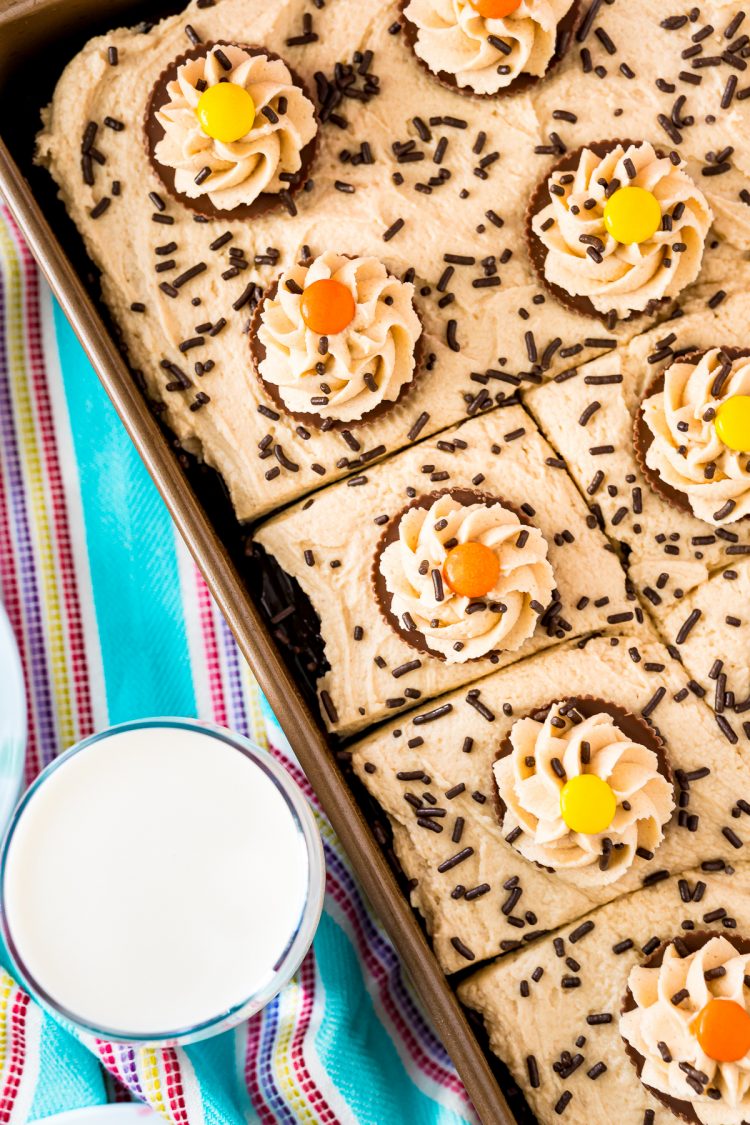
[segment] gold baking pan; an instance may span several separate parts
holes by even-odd
[[[159,490],[241,648],[297,754],[345,848],[362,886],[386,927],[485,1125],[506,1125],[533,1119],[501,1066],[486,1050],[479,1029],[473,1029],[447,981],[371,826],[373,813],[364,793],[351,788],[304,692],[282,657],[243,576],[242,537],[216,476],[179,456],[136,385],[119,352],[114,329],[97,297],[97,272],[85,254],[81,239],[58,199],[50,175],[33,165],[34,137],[40,126],[40,109],[49,101],[62,68],[90,37],[117,26],[151,22],[180,10],[182,4],[115,0],[0,0],[0,96],[4,108],[0,122],[0,194],[5,198]],[[518,1118],[509,1107],[506,1094],[520,1107]]]

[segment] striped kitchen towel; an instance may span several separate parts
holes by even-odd
[[[131,1095],[147,1101],[174,1125],[241,1125],[246,1122],[359,1122],[371,1125],[456,1125],[477,1120],[464,1090],[402,971],[392,946],[366,904],[332,830],[132,446],[65,319],[43,281],[10,215],[0,208],[0,593],[20,648],[29,697],[27,781],[68,745],[107,725],[149,715],[200,716],[249,736],[282,761],[313,804],[323,838],[328,870],[325,909],[313,947],[293,981],[265,1011],[236,1030],[184,1050],[136,1050],[102,1042],[94,1055],[37,1007],[0,968],[0,1123],[19,1123]]]

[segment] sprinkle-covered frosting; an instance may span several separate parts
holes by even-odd
[[[555,52],[558,24],[571,6],[571,0],[523,0],[515,10],[503,18],[484,18],[468,0],[409,0],[404,9],[404,15],[417,29],[414,51],[432,72],[451,76],[458,86],[480,94],[494,94],[508,86],[520,75],[543,76]]]
[[[293,413],[309,413],[346,422],[359,420],[383,403],[394,402],[415,374],[415,347],[421,334],[421,324],[413,305],[414,286],[390,275],[381,261],[372,257],[350,258],[329,250],[308,263],[296,264],[281,276],[275,295],[264,303],[258,338],[266,352],[258,367],[263,381],[276,387],[286,408]],[[304,317],[305,291],[317,282],[331,278],[349,289],[354,299],[353,320],[341,331],[325,336],[307,326]]]
[[[177,192],[191,198],[206,196],[217,210],[228,211],[252,204],[261,194],[281,192],[289,187],[289,179],[301,169],[301,152],[317,133],[314,105],[294,82],[286,64],[263,53],[253,54],[238,46],[223,44],[181,65],[167,88],[169,100],[156,114],[165,134],[156,146],[154,155],[158,163],[175,170],[174,186]],[[226,142],[210,136],[201,125],[197,112],[202,93],[222,81],[237,84],[249,93],[255,109],[254,122],[247,133],[236,141]]]
[[[627,983],[636,1006],[620,1016],[620,1031],[624,1039],[644,1060],[640,1078],[645,1085],[667,1096],[690,1104],[699,1120],[707,1125],[739,1125],[750,1118],[750,1053],[732,1062],[718,1061],[704,1051],[698,1031],[700,1016],[711,1000],[731,1001],[748,1013],[748,989],[745,982],[750,955],[740,953],[722,936],[712,937],[698,950],[681,957],[674,943],[666,946],[661,967],[634,966]]]
[[[528,859],[563,874],[576,885],[606,885],[623,876],[633,864],[638,848],[652,854],[663,839],[663,829],[674,807],[672,786],[660,772],[656,753],[644,745],[630,740],[606,711],[575,721],[576,713],[562,703],[553,704],[544,720],[527,717],[514,722],[509,734],[511,752],[497,760],[493,768],[499,796],[505,807],[503,829],[515,848]],[[613,793],[613,818],[604,831],[589,833],[571,830],[563,817],[563,795],[567,782],[588,774],[605,781]]]
[[[533,217],[532,230],[547,249],[544,271],[546,280],[574,297],[587,297],[596,311],[605,314],[613,310],[620,318],[648,308],[652,302],[674,297],[699,275],[705,241],[713,216],[704,195],[685,170],[684,161],[673,162],[668,156],[659,157],[650,143],[644,142],[626,148],[617,143],[603,158],[587,147],[581,151],[577,167],[569,171],[555,170],[548,180],[551,202]],[[605,226],[605,205],[619,188],[638,187],[654,196],[663,214],[659,228],[643,242],[619,242]]]
[[[717,527],[730,524],[750,514],[750,433],[745,451],[729,447],[721,438],[722,428],[716,423],[727,403],[739,396],[750,396],[750,356],[731,359],[716,347],[706,352],[697,362],[673,362],[664,373],[664,390],[647,397],[642,404],[644,418],[654,438],[646,453],[645,462],[668,485],[685,495],[695,516]]]
[[[388,594],[392,595],[391,612],[399,621],[406,637],[412,632],[423,636],[429,650],[442,655],[448,663],[460,663],[496,652],[517,650],[534,632],[539,616],[549,603],[554,587],[553,569],[547,559],[547,544],[539,529],[522,524],[518,516],[500,502],[464,504],[447,493],[438,497],[429,507],[412,506],[399,518],[398,539],[387,546],[378,561]],[[445,576],[448,555],[458,544],[478,543],[496,558],[496,582],[481,598],[454,593]]]

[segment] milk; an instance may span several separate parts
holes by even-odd
[[[20,969],[37,993],[84,1025],[128,1037],[161,1037],[211,1021],[269,987],[310,903],[311,866],[319,863],[285,797],[263,769],[233,745],[192,725],[135,726],[84,745],[50,772],[28,798],[7,844],[3,888],[6,929]],[[312,819],[297,790],[294,798]],[[313,898],[322,894],[321,872]]]

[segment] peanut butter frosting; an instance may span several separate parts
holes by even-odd
[[[660,157],[649,142],[624,146],[616,144],[602,157],[590,148],[582,148],[577,166],[572,171],[554,171],[548,181],[551,202],[532,217],[532,230],[547,250],[544,268],[546,280],[572,296],[588,298],[596,311],[603,314],[613,310],[620,319],[647,309],[655,302],[675,297],[699,274],[705,241],[713,216],[706,198],[685,170],[685,163],[674,155]],[[603,212],[608,199],[620,187],[637,187],[654,194],[662,211],[661,227],[644,242],[626,244],[617,241],[606,229]]]
[[[699,1012],[713,999],[732,1000],[747,1010],[747,989],[744,982],[750,955],[740,953],[722,936],[711,937],[700,949],[681,957],[674,944],[667,945],[660,967],[634,966],[627,983],[636,1007],[620,1016],[620,1031],[624,1039],[644,1060],[641,1076],[643,1084],[672,1098],[689,1103],[699,1120],[707,1125],[739,1125],[750,1117],[750,1054],[734,1062],[718,1062],[705,1054],[691,1026]]]
[[[268,416],[269,396],[247,362],[247,325],[257,299],[309,246],[313,255],[329,250],[381,258],[398,278],[415,269],[419,312],[424,328],[425,376],[416,378],[398,407],[368,416],[363,450],[404,448],[418,419],[422,440],[468,415],[470,392],[480,409],[512,388],[493,374],[505,360],[505,376],[533,369],[549,386],[560,371],[601,353],[599,332],[539,288],[539,280],[524,251],[525,201],[562,146],[572,153],[595,136],[655,137],[657,112],[668,116],[676,98],[654,84],[683,70],[680,54],[692,34],[687,24],[677,33],[660,28],[664,13],[647,4],[602,6],[595,22],[618,47],[605,80],[582,72],[578,46],[569,51],[537,82],[512,97],[464,98],[432,77],[399,32],[399,0],[376,10],[352,0],[338,0],[312,12],[306,0],[224,0],[211,7],[193,2],[184,11],[149,28],[117,28],[90,41],[67,66],[44,116],[35,159],[53,174],[62,198],[55,221],[66,207],[102,277],[102,297],[124,337],[130,363],[146,382],[148,395],[164,407],[163,420],[179,441],[222,474],[240,520],[256,519],[347,473],[348,454],[336,427],[303,436],[298,420],[281,408]],[[163,131],[155,116],[150,153],[144,152],[143,121],[148,100],[159,83],[160,107],[179,58],[197,53],[196,35],[204,41],[259,46],[284,58],[293,76],[300,76],[324,120],[306,152],[318,147],[310,180],[306,155],[298,176],[310,190],[261,194],[251,223],[213,207],[208,196],[172,198],[173,170],[150,159]],[[728,111],[719,110],[718,80],[737,71],[727,63],[710,70],[691,91],[685,110],[697,118],[679,148],[717,215],[697,283],[684,292],[701,305],[731,276],[726,302],[745,299],[750,210],[740,198],[747,153],[744,123],[750,103],[735,96]],[[731,142],[736,146],[730,169],[704,178],[699,172],[709,149],[719,154]],[[192,381],[182,389],[166,391],[175,381],[161,361],[177,363]],[[639,321],[621,321],[606,336],[624,343]],[[180,347],[209,322],[215,327],[181,359]],[[283,459],[270,462],[263,442],[270,434]],[[174,249],[155,268],[155,249],[175,242]],[[96,125],[95,158],[81,150]],[[627,62],[638,74],[632,82],[617,72]],[[167,186],[163,215],[151,200]],[[592,26],[585,47],[603,51]],[[292,47],[311,14],[314,30]],[[110,47],[118,52],[117,66],[107,63]],[[715,127],[702,123],[709,113],[717,113]],[[632,53],[647,38],[651,49]],[[195,223],[194,210],[210,220]],[[204,375],[192,379],[197,361]],[[476,380],[491,371],[485,387]],[[191,300],[203,301],[198,316]]]
[[[155,148],[155,159],[161,164],[175,170],[175,190],[191,199],[206,195],[216,209],[230,212],[237,207],[253,203],[261,194],[280,192],[290,185],[283,178],[293,176],[301,167],[301,152],[317,133],[314,105],[295,83],[287,65],[280,59],[230,44],[215,45],[206,54],[184,62],[166,88],[170,99],[156,114],[165,134]],[[230,81],[248,90],[255,107],[255,120],[249,132],[237,141],[225,142],[212,138],[202,129],[196,111],[202,92],[221,81]],[[223,57],[232,65],[230,70],[218,60]]]
[[[428,508],[412,506],[399,518],[398,539],[387,546],[378,562],[391,600],[391,613],[403,624],[405,640],[412,630],[425,638],[429,650],[443,656],[448,663],[460,663],[499,651],[515,651],[534,633],[538,618],[549,603],[555,584],[552,568],[547,558],[547,543],[538,528],[523,525],[518,516],[499,501],[464,505],[447,493],[438,497]],[[455,594],[443,577],[444,563],[453,545],[475,541],[493,549],[499,562],[499,576],[495,586],[481,600]]]
[[[508,86],[522,73],[538,77],[544,74],[555,52],[558,24],[571,6],[571,0],[523,0],[517,9],[504,18],[485,18],[466,0],[409,0],[404,9],[404,15],[417,29],[414,51],[431,71],[451,76],[459,87],[481,94],[494,94]]]
[[[280,277],[275,295],[264,303],[258,337],[266,353],[257,366],[263,381],[276,387],[283,404],[292,413],[313,413],[324,419],[330,418],[347,422],[358,421],[382,404],[395,401],[416,373],[415,347],[423,329],[413,305],[414,286],[389,274],[382,262],[373,257],[350,257],[328,250],[310,262],[296,263]],[[334,279],[349,288],[355,300],[354,318],[344,330],[324,338],[306,325],[301,314],[305,288],[323,279]]]
[[[556,703],[542,721],[527,716],[513,723],[509,736],[512,752],[498,759],[493,768],[499,796],[505,807],[503,830],[517,850],[528,859],[553,870],[580,886],[602,886],[614,882],[630,869],[639,848],[642,854],[653,853],[661,842],[674,805],[671,785],[659,771],[657,755],[644,745],[631,741],[604,711],[574,723],[563,703]],[[589,834],[570,831],[561,813],[561,793],[567,780],[582,774],[592,774],[607,782],[617,799],[614,820],[604,832]]]
[[[750,513],[750,451],[739,451],[729,447],[720,439],[714,422],[717,411],[723,403],[738,395],[750,396],[750,357],[730,359],[720,348],[711,348],[696,362],[673,362],[664,373],[664,389],[646,398],[642,405],[644,419],[654,438],[646,453],[646,463],[668,485],[685,495],[695,516],[715,526],[724,526],[735,522]]]

